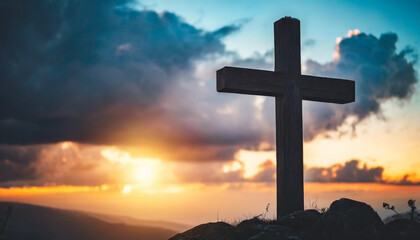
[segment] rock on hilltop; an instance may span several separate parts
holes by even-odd
[[[337,239],[344,240],[375,240],[420,239],[420,224],[411,220],[403,219],[396,219],[390,222],[385,225],[375,211],[367,204],[349,199],[343,198],[332,203],[329,209],[324,213],[320,213],[315,210],[298,211],[282,217],[276,221],[266,221],[256,218],[246,220],[235,226],[223,222],[209,223],[197,226],[183,233],[178,234],[168,240],[255,240],[259,239],[270,240],[277,240],[288,239],[301,240],[322,239],[333,240]]]

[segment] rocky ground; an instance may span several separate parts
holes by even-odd
[[[355,239],[360,240],[368,239],[379,240],[401,240],[405,239],[420,240],[420,223],[407,219],[398,218],[384,224],[375,211],[367,204],[349,199],[343,198],[332,203],[329,209],[324,213],[320,213],[315,210],[308,210],[295,212],[276,221],[266,221],[256,218],[243,221],[235,226],[229,224],[224,222],[208,223],[197,226],[183,233],[178,234],[168,240],[255,240],[259,239],[270,240],[292,239],[297,240],[323,239],[332,240],[351,240]]]

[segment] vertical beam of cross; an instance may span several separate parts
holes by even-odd
[[[303,210],[304,189],[303,182],[303,153],[302,130],[302,101],[300,93],[299,85],[295,84],[290,89],[280,96],[275,96],[276,122],[276,132],[277,182],[277,216],[282,216],[291,212],[299,210]],[[297,79],[301,75],[300,41],[300,24],[299,20],[291,18],[283,18],[274,23],[275,71],[285,73]]]

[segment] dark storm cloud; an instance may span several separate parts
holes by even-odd
[[[339,163],[326,167],[304,167],[304,176],[305,182],[330,183],[374,183],[398,185],[420,185],[420,181],[413,181],[415,174],[405,174],[401,177],[392,179],[384,177],[384,166],[370,166],[355,159],[347,161],[343,164]],[[245,178],[244,176],[245,170],[242,168],[232,171],[223,171],[223,165],[206,162],[204,167],[202,164],[191,165],[186,167],[179,168],[177,174],[179,174],[181,182],[199,182],[207,184],[230,183],[243,183],[247,182],[271,184],[275,183],[276,179],[276,167],[272,160],[268,159],[258,166],[258,172],[253,176]]]
[[[185,22],[181,17],[169,12],[138,11],[128,7],[130,2],[121,0],[87,1],[10,1],[0,3],[0,43],[2,47],[0,61],[0,144],[35,144],[68,141],[98,144],[128,145],[137,146],[139,152],[157,152],[160,158],[167,160],[202,161],[207,160],[231,161],[239,149],[273,149],[274,145],[274,104],[272,98],[268,98],[258,106],[256,97],[216,93],[215,88],[215,71],[222,66],[215,63],[214,59],[222,60],[224,65],[266,69],[272,69],[272,51],[243,59],[237,54],[226,51],[221,39],[238,30],[246,21],[220,28],[214,31],[205,31]],[[305,139],[310,140],[319,133],[337,129],[348,116],[355,116],[359,122],[370,115],[379,113],[382,102],[390,98],[409,99],[414,90],[414,84],[417,80],[411,62],[407,61],[410,49],[398,53],[395,48],[396,34],[384,34],[379,39],[371,35],[362,34],[345,38],[337,47],[340,58],[333,62],[323,65],[310,60],[306,65],[308,74],[343,77],[357,80],[357,103],[350,105],[309,104],[305,110],[304,127]],[[197,61],[206,62],[208,69],[203,74]],[[302,45],[312,45],[311,40]]]
[[[32,146],[32,147],[6,146],[0,146],[0,183],[5,182],[17,180],[33,180],[37,177],[35,164],[41,152],[41,150],[37,147]]]
[[[388,179],[383,176],[384,168],[383,166],[368,167],[366,163],[362,164],[360,160],[351,160],[341,164],[335,164],[329,167],[317,167],[305,168],[305,172],[304,176],[306,182],[334,182],[357,183],[379,183],[399,185],[419,185],[420,183],[415,181],[410,180],[411,174],[405,174],[403,177],[395,179]]]
[[[349,115],[355,117],[354,125],[371,115],[380,114],[381,108],[381,104],[390,99],[406,100],[410,99],[413,94],[415,89],[415,85],[418,81],[415,71],[413,67],[416,61],[416,57],[412,55],[413,51],[408,48],[399,52],[396,51],[397,34],[391,33],[383,34],[378,38],[370,34],[361,33],[357,35],[353,34],[341,40],[336,47],[336,56],[338,57],[335,61],[322,65],[312,60],[306,61],[306,74],[345,78],[355,80],[356,82],[356,99],[355,103],[344,105],[340,105],[313,103],[307,103],[308,109],[305,113],[305,122],[304,135],[306,140],[312,140],[317,134],[332,130],[337,130],[344,122]],[[408,60],[413,56],[413,60]]]
[[[186,23],[178,16],[170,12],[158,13],[151,11],[136,11],[126,6],[130,1],[106,0],[102,1],[9,1],[0,3],[0,44],[2,48],[0,56],[0,71],[2,75],[0,82],[0,143],[15,144],[28,144],[58,142],[66,140],[95,143],[107,143],[119,141],[132,132],[133,123],[138,123],[137,139],[140,131],[144,136],[157,135],[164,139],[169,133],[148,130],[147,123],[157,118],[167,120],[165,106],[159,105],[163,95],[168,91],[181,73],[192,69],[192,61],[203,58],[210,54],[224,53],[224,47],[219,39],[239,29],[237,25],[225,26],[213,32],[207,32]]]
[[[70,185],[75,186],[99,186],[103,184],[116,183],[118,178],[122,179],[124,172],[121,166],[115,164],[110,167],[110,162],[103,157],[101,153],[101,148],[89,146],[73,144],[69,147],[63,148],[61,144],[48,144],[44,145],[18,146],[0,145],[0,187],[42,186],[48,185],[49,186]]]
[[[380,166],[376,167],[367,167],[367,165],[360,166],[360,160],[351,160],[344,163],[344,165],[340,164],[336,164],[329,167],[314,167],[305,169],[305,181],[312,182],[377,182],[381,183],[385,182],[382,175],[384,170],[384,168]]]

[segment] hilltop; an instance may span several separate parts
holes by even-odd
[[[183,233],[176,235],[169,240],[191,240],[195,239],[204,240],[255,240],[259,239],[268,240],[280,240],[284,239],[305,240],[316,240],[320,239],[333,240],[337,239],[344,240],[352,240],[356,239],[361,240],[399,240],[408,239],[416,240],[420,239],[420,222],[417,220],[410,220],[402,217],[394,219],[385,224],[371,206],[365,203],[343,198],[332,203],[328,210],[322,213],[315,210],[306,210],[298,211],[282,217],[275,221],[261,219],[257,217],[243,221],[237,225],[232,225],[224,222],[208,223],[197,226]]]

